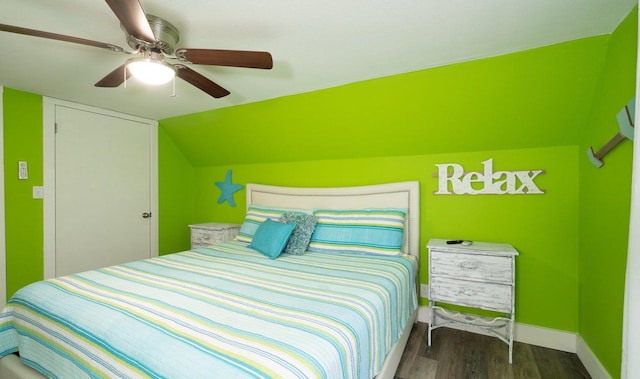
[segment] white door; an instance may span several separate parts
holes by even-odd
[[[58,276],[151,257],[151,244],[151,200],[151,154],[152,126],[147,122],[136,121],[115,116],[62,106],[55,106],[55,113],[55,272],[54,276]]]

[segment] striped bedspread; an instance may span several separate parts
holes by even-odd
[[[275,260],[270,260],[246,247],[244,243],[234,241],[218,245],[34,283],[17,292],[0,314],[0,357],[19,350],[24,362],[48,376],[61,379],[90,377],[215,378],[373,378],[380,369],[385,356],[400,335],[417,304],[415,281],[416,258],[407,256],[397,257],[317,253],[294,256],[284,255]]]

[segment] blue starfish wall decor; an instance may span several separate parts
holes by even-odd
[[[232,183],[232,171],[230,168],[227,172],[226,177],[224,182],[215,182],[215,185],[220,188],[221,194],[217,202],[219,204],[227,201],[230,206],[234,207],[236,206],[235,202],[233,198],[234,193],[243,189],[242,185]]]

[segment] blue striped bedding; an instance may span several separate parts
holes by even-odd
[[[287,254],[272,260],[246,247],[246,243],[232,241],[214,246],[57,278],[32,284],[17,292],[0,314],[0,357],[19,350],[24,362],[53,378],[149,377],[154,378],[372,378],[379,371],[387,353],[399,337],[417,305],[415,278],[417,259],[409,256],[373,256],[349,254],[309,253],[297,256]]]

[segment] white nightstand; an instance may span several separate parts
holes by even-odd
[[[189,225],[191,232],[191,248],[193,249],[206,246],[217,243],[228,241],[235,238],[241,226],[240,224],[228,223],[219,223],[214,222],[210,223],[206,223]]]
[[[511,245],[498,243],[474,242],[468,246],[457,244],[448,244],[442,239],[430,239],[427,245],[429,252],[429,294],[430,322],[428,330],[428,343],[430,347],[432,330],[442,326],[448,325],[479,329],[504,341],[509,347],[509,363],[512,364],[513,330],[515,314],[515,257],[519,254]],[[438,302],[504,313],[504,316],[492,318],[447,310],[435,304]]]

